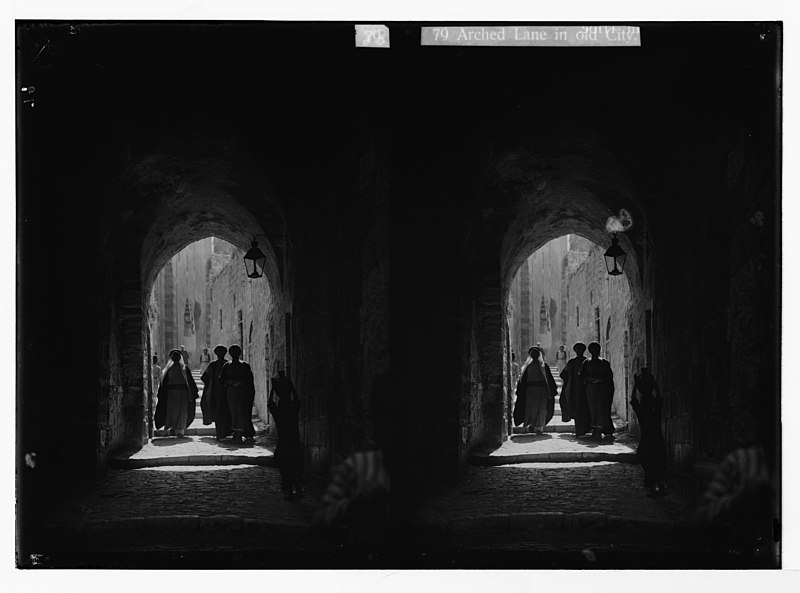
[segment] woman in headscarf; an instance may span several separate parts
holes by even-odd
[[[225,356],[228,348],[218,344],[213,350],[218,359],[209,364],[201,377],[204,387],[201,403],[201,408],[203,415],[203,425],[210,425],[213,421],[215,425],[217,441],[223,439],[232,434],[231,422],[225,390],[219,379],[223,367],[226,363]]]
[[[242,350],[239,345],[233,345],[228,349],[232,360],[224,365],[219,377],[221,383],[224,387],[229,409],[234,442],[241,442],[243,436],[248,439],[254,437],[255,431],[251,418],[255,392],[254,377],[249,364],[240,360]]]
[[[591,357],[582,364],[579,377],[584,386],[588,405],[592,430],[592,438],[601,439],[603,435],[609,436],[615,431],[611,417],[611,408],[614,390],[613,373],[609,362],[599,356],[601,348],[599,342],[591,342],[588,347]]]
[[[184,431],[194,421],[196,400],[198,396],[197,386],[190,372],[184,363],[180,350],[171,350],[170,358],[163,370],[161,384],[158,391],[158,401],[154,421],[157,429],[163,426],[169,435],[184,436]]]
[[[558,390],[550,370],[541,357],[540,349],[532,346],[529,350],[529,356],[521,370],[521,376],[517,386],[517,401],[514,413],[514,419],[517,424],[523,424],[528,430],[532,427],[537,434],[542,434],[547,423],[552,419],[554,412],[554,401]]]
[[[560,405],[562,412],[562,421],[567,422],[574,419],[576,436],[581,436],[591,431],[591,424],[584,386],[578,375],[585,358],[586,345],[581,342],[576,342],[573,347],[576,357],[569,360],[560,374],[563,384],[560,397]]]

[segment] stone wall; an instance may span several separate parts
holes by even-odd
[[[626,376],[632,382],[630,352],[631,347],[629,334],[631,293],[628,277],[623,275],[613,277],[608,275],[603,255],[606,250],[594,245],[581,265],[570,275],[567,285],[567,344],[565,349],[569,352],[568,359],[575,356],[571,346],[579,340],[587,345],[596,340],[601,346],[601,356],[610,362],[615,380],[615,389],[613,409],[624,422],[629,418],[627,399],[629,395],[625,387]]]
[[[192,243],[174,255],[157,276],[152,289],[155,302],[151,304],[149,316],[151,320],[150,336],[152,352],[159,356],[160,364],[166,362],[169,351],[185,346],[189,356],[189,364],[191,368],[199,368],[199,358],[203,348],[209,346],[206,342],[207,326],[206,316],[202,313],[208,309],[206,301],[207,268],[212,251],[213,238],[209,237]],[[188,303],[189,323],[185,321]]]
[[[228,348],[234,344],[239,344],[243,351],[242,359],[249,363],[254,374],[256,391],[255,404],[259,417],[269,424],[272,420],[266,408],[271,377],[277,376],[277,370],[285,370],[284,327],[275,316],[273,295],[266,277],[255,279],[247,278],[242,258],[245,252],[235,249],[230,256],[223,256],[229,261],[212,277],[210,286],[211,332],[210,357],[214,360],[213,348],[219,343]]]
[[[564,236],[547,243],[533,253],[526,261],[514,277],[510,290],[511,306],[515,312],[509,323],[512,349],[521,360],[520,364],[524,363],[529,348],[540,343],[545,352],[545,360],[551,364],[555,364],[555,353],[562,341],[563,325],[562,312],[562,297],[563,261],[568,252],[568,236]]]

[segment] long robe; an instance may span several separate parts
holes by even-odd
[[[232,429],[234,433],[239,432],[247,438],[254,437],[255,429],[252,423],[252,411],[255,392],[254,377],[248,363],[239,360],[225,363],[219,377],[220,381],[225,387],[225,393],[229,409]]]
[[[591,431],[591,425],[588,405],[583,384],[579,377],[580,367],[586,359],[585,357],[576,357],[568,361],[564,369],[560,374],[563,384],[559,401],[562,413],[562,421],[567,422],[574,419],[576,437]]]
[[[288,491],[294,486],[302,485],[304,460],[302,446],[299,433],[299,415],[300,403],[296,396],[292,397],[294,388],[289,378],[277,378],[272,380],[272,387],[268,407],[274,418],[278,429],[278,441],[275,452],[275,457],[281,474],[284,489]],[[277,405],[272,397],[273,392],[279,396]]]
[[[531,425],[542,429],[551,420],[554,414],[555,397],[557,393],[557,387],[548,366],[544,366],[544,377],[538,362],[529,364],[522,374],[516,388],[516,401],[513,416],[515,425]]]
[[[188,368],[183,374],[187,388],[186,392],[182,390],[169,389],[166,375],[159,386],[157,397],[158,401],[154,418],[155,427],[159,429],[163,427],[172,428],[179,430],[184,430],[194,421],[196,402],[199,395],[197,386]],[[181,410],[176,409],[185,406],[186,411],[185,424],[182,428],[178,426],[168,426],[175,416],[175,412],[182,416]]]
[[[663,437],[661,423],[663,399],[653,393],[654,379],[649,377],[641,380],[641,385],[635,385],[634,392],[639,391],[642,399],[631,398],[631,405],[638,418],[640,429],[640,441],[637,451],[637,456],[645,474],[645,486],[650,486],[665,479],[666,469],[666,444]]]
[[[579,374],[580,379],[584,386],[593,431],[608,435],[614,432],[613,423],[611,419],[611,408],[613,400],[614,387],[612,370],[608,361],[599,357],[586,360],[582,365]]]
[[[213,422],[215,426],[217,439],[222,439],[232,434],[231,418],[226,395],[226,390],[219,380],[219,376],[226,361],[217,359],[209,364],[201,377],[204,384],[204,389],[201,401],[201,408],[203,415],[203,425],[209,425]]]

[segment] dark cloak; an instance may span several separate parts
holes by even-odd
[[[219,380],[219,376],[226,361],[217,359],[208,365],[201,378],[204,384],[204,389],[201,401],[201,410],[203,414],[203,425],[215,424],[216,434],[217,439],[224,438],[232,434],[231,418],[226,395],[226,390]]]
[[[275,452],[275,456],[282,477],[283,487],[287,490],[302,483],[304,468],[304,455],[299,433],[299,419],[300,403],[294,392],[294,387],[288,377],[272,379],[272,388],[267,407],[274,417],[278,433],[278,441]],[[279,396],[277,405],[272,396],[274,392]]]
[[[591,431],[591,425],[588,405],[582,382],[579,378],[580,366],[587,359],[583,357],[579,358],[575,357],[569,360],[560,374],[563,382],[560,398],[560,404],[562,412],[562,421],[567,422],[574,419],[576,436],[580,436]]]
[[[228,362],[223,366],[219,376],[219,381],[224,387],[226,395],[232,429],[241,430],[244,437],[251,438],[255,436],[255,428],[252,423],[252,412],[255,393],[254,378],[249,364],[240,360]]]
[[[590,421],[594,430],[600,430],[607,435],[615,431],[611,417],[614,390],[613,373],[609,362],[604,358],[590,358],[583,362],[579,375],[590,412]]]

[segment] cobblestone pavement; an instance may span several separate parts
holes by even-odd
[[[685,528],[691,506],[673,491],[659,498],[648,497],[643,485],[642,469],[637,465],[611,462],[583,463],[546,462],[471,468],[457,487],[426,502],[413,519],[416,529],[428,536],[421,554],[435,563],[464,568],[518,567],[561,568],[671,568],[696,566],[693,554],[685,549]]]
[[[157,438],[132,455],[123,455],[119,458],[145,463],[148,467],[110,470],[92,490],[41,513],[40,540],[53,544],[43,552],[53,566],[156,567],[223,567],[230,566],[268,567],[364,565],[365,557],[348,558],[340,548],[310,531],[311,518],[319,504],[320,492],[310,492],[298,502],[284,499],[278,469],[261,461],[273,458],[274,440],[263,434],[250,444],[218,443],[213,437]],[[673,528],[681,522],[686,506],[675,494],[649,499],[643,489],[641,468],[633,463],[577,462],[587,450],[617,455],[633,455],[635,441],[623,433],[612,442],[597,443],[554,432],[542,436],[516,435],[494,451],[476,452],[476,456],[501,458],[502,466],[472,466],[455,488],[424,503],[402,529],[403,544],[387,555],[369,559],[376,566],[538,566],[543,567],[584,566],[592,555],[614,560],[603,565],[645,566],[654,554],[663,554]],[[563,454],[569,460],[512,464],[513,457]]]
[[[511,515],[529,513],[562,513],[569,514],[589,512],[650,522],[670,524],[682,519],[686,504],[676,495],[654,498],[648,497],[644,488],[642,470],[638,465],[607,462],[590,463],[528,463],[490,467],[471,467],[465,477],[453,490],[428,502],[419,515],[420,521],[433,522],[445,518],[450,522],[470,517]]]

